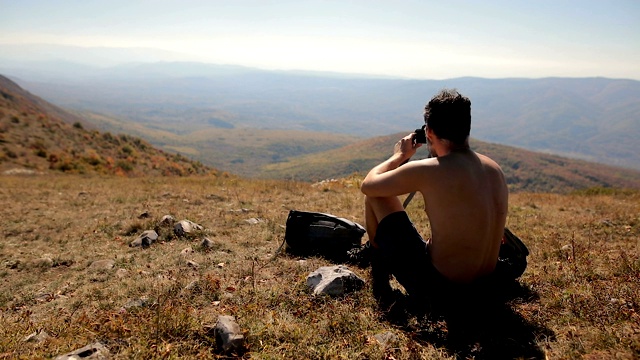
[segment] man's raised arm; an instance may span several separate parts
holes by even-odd
[[[361,186],[361,190],[365,195],[375,197],[381,197],[396,196],[415,191],[416,184],[415,177],[417,171],[417,167],[410,164],[404,166],[400,166],[411,158],[421,144],[416,144],[412,142],[413,133],[403,138],[395,144],[393,155],[388,159],[373,168],[366,176]]]

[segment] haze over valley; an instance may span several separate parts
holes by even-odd
[[[22,67],[6,61],[0,70],[26,89],[62,107],[76,112],[105,131],[132,133],[158,146],[193,156],[204,163],[235,171],[229,162],[252,163],[248,157],[261,155],[243,151],[243,147],[255,147],[246,140],[255,138],[254,132],[268,130],[263,135],[287,138],[283,131],[301,131],[282,141],[283,151],[279,155],[275,148],[266,151],[275,163],[289,157],[334,148],[356,140],[396,133],[408,133],[422,125],[422,109],[430,97],[442,88],[456,88],[472,100],[472,136],[480,140],[640,170],[640,82],[635,80],[599,78],[488,79],[467,77],[444,80],[417,80],[332,73],[269,71],[237,66],[176,62],[139,63],[99,68],[86,65],[74,67],[69,63],[42,77],[55,63],[26,63]],[[213,159],[199,149],[210,147],[220,148],[223,143],[236,148],[238,155],[225,159]],[[328,142],[308,139],[306,134],[321,132],[320,139],[334,138]]]

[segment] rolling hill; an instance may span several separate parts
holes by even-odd
[[[114,174],[130,176],[138,176],[150,174],[165,175],[179,175],[202,174],[212,171],[209,167],[178,154],[173,154],[156,149],[147,142],[139,138],[124,134],[116,135],[91,129],[83,118],[59,108],[24,90],[7,78],[0,75],[0,171],[7,173],[27,174],[49,172],[60,172],[86,174]]]
[[[534,152],[503,145],[494,144],[472,139],[470,142],[472,149],[480,153],[490,156],[500,164],[504,171],[511,191],[554,192],[566,192],[574,190],[596,187],[608,188],[608,187],[640,189],[640,172],[632,170],[561,157],[554,155]],[[266,165],[262,170],[261,175],[267,177],[314,181],[342,177],[355,173],[364,174],[376,165],[390,156],[394,143],[405,134],[395,134],[364,140],[341,148],[319,153],[297,157],[285,162]],[[427,157],[424,149],[419,149],[415,159]]]
[[[28,68],[29,64],[19,68],[0,65],[0,70],[12,75],[21,86],[64,108],[93,112],[176,134],[185,134],[211,129],[247,129],[317,131],[364,137],[380,136],[413,129],[420,125],[422,108],[428,99],[442,87],[456,88],[472,99],[473,135],[480,140],[640,170],[640,81],[623,79],[592,78],[488,79],[470,77],[440,80],[422,80],[371,78],[347,74],[283,72],[210,64],[173,62],[169,63],[135,63],[106,68],[84,68],[78,73],[65,72],[43,77],[42,73],[57,67]],[[155,145],[154,139],[145,137]]]
[[[0,170],[30,172],[57,171],[76,173],[116,174],[132,176],[161,174],[168,175],[184,175],[204,173],[211,170],[204,163],[244,176],[266,178],[280,178],[313,181],[365,172],[388,156],[393,144],[401,135],[397,134],[361,140],[348,135],[292,130],[272,130],[237,128],[201,129],[180,134],[94,113],[73,113],[59,108],[25,91],[5,77],[0,78]],[[489,155],[503,166],[511,191],[562,192],[593,187],[640,188],[640,173],[635,171],[473,140],[472,147],[477,151]],[[118,130],[119,135],[91,129],[91,123]],[[137,137],[143,135],[152,139],[153,145]],[[162,151],[153,146],[162,146]]]

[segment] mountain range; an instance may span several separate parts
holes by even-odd
[[[53,105],[26,91],[5,77],[0,77],[0,170],[10,173],[36,173],[59,172],[87,174],[114,174],[126,176],[181,175],[216,173],[213,169],[176,152],[198,151],[198,149],[176,147],[169,150],[159,150],[146,141],[127,133],[114,134],[93,129],[96,118],[86,118]],[[314,181],[363,173],[390,155],[394,143],[403,133],[358,140],[333,134],[294,131],[221,129],[236,139],[216,149],[222,158],[236,159],[236,165],[243,165],[243,157],[236,151],[241,148],[250,154],[257,155],[269,149],[275,154],[290,154],[282,158],[248,157],[246,165],[237,167],[250,176]],[[471,143],[474,150],[491,156],[502,164],[511,191],[562,192],[593,187],[640,188],[640,172],[626,169],[529,151],[507,146],[487,143],[473,139]],[[204,131],[199,141],[205,144],[205,139],[213,133]],[[159,131],[154,136],[164,135],[170,143],[170,134]],[[123,122],[123,129],[134,129]],[[298,137],[298,143],[287,140]],[[416,158],[426,156],[422,151]]]
[[[136,134],[159,146],[144,132],[161,131],[178,135],[228,129],[293,130],[342,134],[361,139],[401,132],[408,132],[422,125],[422,109],[431,96],[442,88],[456,88],[472,100],[472,135],[480,140],[640,170],[640,82],[636,80],[596,78],[493,79],[463,78],[440,80],[421,80],[373,78],[344,74],[274,71],[268,71],[237,66],[174,62],[132,63],[109,67],[94,68],[84,65],[74,68],[72,63],[66,63],[67,70],[42,76],[55,65],[29,63],[21,67],[0,62],[0,69],[25,88],[66,109],[97,114],[140,126],[141,133]],[[103,130],[114,131],[105,121]]]

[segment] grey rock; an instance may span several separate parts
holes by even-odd
[[[128,276],[129,271],[126,269],[121,268],[117,270],[115,275],[116,275],[117,278],[122,279]]]
[[[147,211],[145,211],[139,215],[138,218],[138,219],[142,219],[149,218],[151,217],[150,213]]]
[[[175,221],[175,219],[170,215],[165,215],[161,218],[160,223],[161,225],[165,225],[172,226]]]
[[[176,236],[181,237],[188,236],[186,235],[192,234],[196,231],[202,231],[203,227],[200,225],[188,220],[182,220],[180,221],[174,225],[174,232]]]
[[[204,249],[212,249],[215,245],[215,243],[211,240],[210,239],[205,237],[206,238],[203,238],[200,244],[200,247]]]
[[[182,257],[186,257],[194,252],[193,248],[189,246],[189,247],[186,248],[182,250],[180,254]]]
[[[46,331],[42,330],[34,332],[33,333],[25,337],[23,341],[26,342],[33,342],[40,343],[50,338],[50,336]]]
[[[397,343],[398,339],[398,338],[393,332],[389,331],[383,333],[377,334],[374,337],[383,347],[392,346]]]
[[[236,351],[241,350],[244,345],[244,337],[239,326],[236,322],[233,316],[220,315],[214,329],[215,338],[218,345],[222,350],[227,351],[235,350]]]
[[[139,247],[137,246],[147,247],[156,242],[158,238],[158,233],[154,230],[146,230],[141,234],[134,240],[128,245],[131,247]]]
[[[139,308],[153,305],[155,303],[146,297],[141,297],[141,298],[129,301],[122,307],[125,309]]]
[[[113,260],[105,259],[107,260],[101,260],[95,261],[89,266],[91,269],[98,270],[109,270],[113,268],[115,263]]]
[[[322,267],[313,272],[307,277],[306,284],[314,294],[325,294],[333,296],[337,296],[360,289],[364,284],[364,280],[359,277],[345,266],[341,265],[332,266]]]
[[[10,259],[2,262],[2,265],[7,268],[10,269],[15,269],[19,266],[20,262],[21,261],[17,260]]]
[[[108,349],[100,342],[95,342],[97,343],[90,344],[84,347],[69,353],[56,357],[55,360],[77,360],[81,359],[90,360],[104,360],[110,358],[110,354]]]
[[[48,268],[53,267],[54,263],[53,259],[51,257],[45,256],[41,258],[34,261],[34,265],[37,267],[44,268]]]
[[[189,261],[186,261],[186,265],[192,268],[197,270],[199,268],[199,264],[196,262],[191,260],[187,260]]]
[[[249,218],[244,221],[251,225],[256,225],[263,221],[257,218]]]

